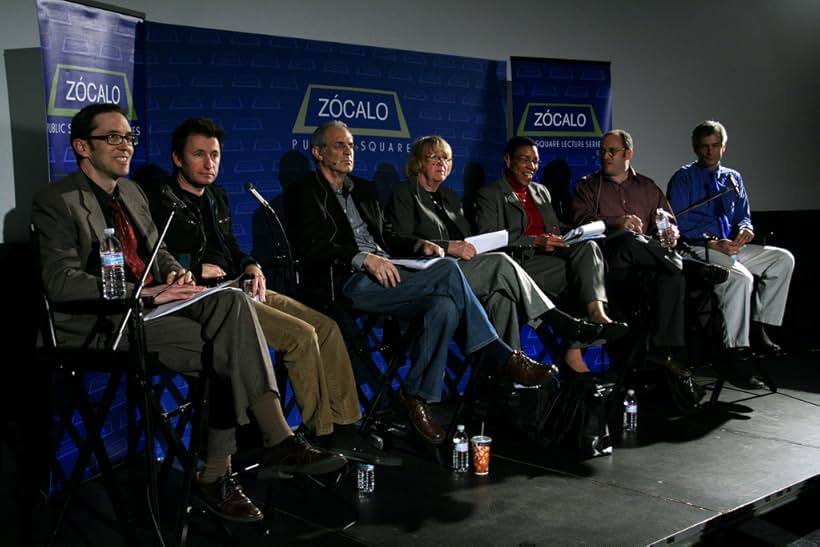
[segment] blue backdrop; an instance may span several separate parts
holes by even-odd
[[[310,169],[309,136],[318,124],[337,117],[349,125],[357,143],[354,175],[377,181],[386,197],[392,185],[404,179],[403,170],[411,142],[425,134],[441,134],[452,144],[455,163],[448,185],[461,194],[465,178],[494,177],[500,175],[500,156],[506,136],[504,101],[506,62],[189,27],[146,22],[146,59],[150,145],[148,160],[170,170],[170,133],[183,119],[193,116],[211,117],[228,132],[218,183],[229,192],[238,243],[247,251],[253,248],[251,217],[258,205],[242,188],[251,180],[269,201],[281,193],[282,187]]]

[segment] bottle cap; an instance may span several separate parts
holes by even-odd
[[[626,394],[632,396],[635,395],[635,390],[633,389],[628,389]]]
[[[465,430],[465,426],[461,424],[460,424],[458,425],[457,426],[457,431],[462,432]]]

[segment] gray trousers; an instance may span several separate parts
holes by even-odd
[[[592,241],[585,241],[573,245],[569,248],[559,249],[551,254],[536,253],[526,258],[523,267],[543,291],[553,295],[559,295],[570,285],[579,302],[585,306],[594,301],[607,302],[607,297],[605,283],[605,262],[599,245]]]
[[[749,320],[777,326],[782,324],[790,282],[795,263],[793,255],[787,250],[777,247],[748,244],[740,249],[736,260],[720,252],[709,250],[708,261],[726,267],[729,271],[728,279],[714,288],[724,320],[723,341],[727,348],[749,347]],[[693,249],[700,258],[706,259],[706,252],[702,246]],[[759,279],[755,290],[755,278]]]
[[[207,443],[207,454],[211,457],[236,453],[235,424],[248,424],[247,410],[260,396],[270,391],[278,392],[268,348],[252,302],[241,291],[227,289],[204,298],[170,315],[145,323],[147,350],[157,352],[162,363],[171,370],[183,373],[195,373],[202,370],[202,359],[205,352],[212,364],[215,375],[211,396],[210,421]]]
[[[469,261],[459,260],[458,263],[471,288],[487,312],[488,317],[498,333],[499,337],[514,349],[521,349],[520,334],[519,313],[529,321],[533,321],[555,306],[528,274],[517,263],[504,253],[482,253]]]

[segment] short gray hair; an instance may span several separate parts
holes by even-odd
[[[311,139],[311,147],[323,148],[327,145],[326,138],[326,133],[332,128],[342,128],[347,130],[348,126],[344,122],[337,120],[332,120],[319,125],[313,133]]]
[[[693,148],[699,145],[702,139],[710,135],[717,134],[720,136],[722,145],[726,144],[728,140],[728,135],[724,126],[719,121],[707,120],[698,125],[693,131],[691,137]]]

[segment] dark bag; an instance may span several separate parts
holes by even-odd
[[[557,391],[544,388],[515,389],[508,400],[507,410],[513,424],[530,440],[550,454],[561,458],[581,460],[612,453],[612,444],[608,424],[608,400],[613,388],[582,379],[571,379],[563,382]]]

